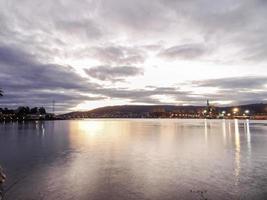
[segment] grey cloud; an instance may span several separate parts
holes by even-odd
[[[153,1],[153,4],[149,1],[137,0],[133,1],[115,0],[110,0],[103,3],[101,8],[100,13],[104,18],[110,19],[110,24],[116,26],[120,31],[123,27],[123,30],[127,30],[131,34],[140,35],[144,34],[148,36],[150,32],[157,31],[163,31],[167,29],[169,25],[169,16],[170,14],[161,3],[160,1]]]
[[[200,95],[194,94],[194,92],[181,90],[180,88],[174,87],[148,87],[151,89],[126,90],[128,89],[114,89],[108,88],[100,89],[99,92],[104,95],[113,98],[117,98],[129,100],[133,103],[157,104],[164,104],[175,105],[184,103],[194,105],[205,105],[206,99],[211,99],[211,97],[210,96]],[[156,95],[160,95],[168,97],[173,99],[178,102],[176,103],[170,103],[165,101],[161,101]],[[217,96],[212,96],[215,97],[219,101],[220,97],[218,93]]]
[[[208,51],[204,45],[202,44],[186,44],[182,45],[179,45],[175,46],[165,49],[159,53],[159,56],[169,59],[193,59],[198,58],[202,56],[208,52]]]
[[[97,47],[94,47],[89,50],[89,54],[93,57],[98,59],[105,63],[111,64],[124,65],[129,65],[143,63],[145,60],[145,52],[138,48],[131,47],[117,46],[102,46]]]
[[[234,54],[229,58],[224,59],[249,61],[265,61],[267,45],[266,40],[267,29],[265,25],[267,17],[266,11],[267,5],[263,0],[222,1],[218,2],[210,0],[181,1],[169,0],[156,0],[152,2],[139,0],[131,1],[120,0],[98,1],[83,1],[73,2],[69,1],[49,0],[41,3],[31,0],[22,3],[10,0],[8,5],[3,0],[0,5],[1,9],[0,25],[4,28],[0,30],[1,40],[9,42],[14,42],[18,44],[40,53],[40,56],[49,57],[58,56],[67,57],[78,52],[79,49],[73,47],[73,41],[77,42],[79,46],[95,46],[103,43],[107,41],[116,41],[117,36],[123,35],[128,39],[136,41],[145,38],[156,43],[160,40],[169,42],[169,35],[184,39],[182,34],[185,32],[191,33],[201,41],[207,42],[207,46],[211,45],[216,47],[216,49],[223,49],[229,47],[234,47],[239,50],[238,55]],[[166,57],[172,57],[177,54],[179,58],[196,58],[202,55],[203,49],[198,48],[194,49],[177,47],[167,51]],[[122,64],[129,64],[126,58],[120,58],[114,61],[107,52],[107,56],[99,56],[99,62],[103,58],[104,62],[124,62]],[[142,62],[146,56],[129,56],[134,62]],[[67,46],[63,47],[59,44],[55,44],[55,41],[61,39]],[[83,39],[84,36],[97,40],[98,42]],[[56,46],[54,51],[51,52],[51,46]],[[189,40],[192,34],[188,34]],[[109,48],[105,44],[103,48]],[[115,51],[109,49],[106,51]],[[121,53],[115,52],[116,55]]]
[[[195,81],[188,83],[195,87],[200,87],[204,90],[206,86],[207,87],[217,88],[219,90],[215,93],[202,95],[203,99],[210,99],[216,101],[232,101],[232,104],[240,104],[266,102],[267,100],[267,76],[248,76],[246,77],[238,77],[215,79],[203,80],[199,81]]]
[[[150,51],[157,51],[162,49],[164,47],[162,45],[158,44],[152,44],[148,45],[143,45],[142,48],[143,48]]]
[[[142,68],[140,68],[132,66],[119,66],[115,67],[107,66],[96,66],[98,67],[93,67],[89,69],[85,69],[85,72],[90,76],[94,78],[98,79],[102,81],[109,81],[113,82],[120,81],[124,81],[125,78],[133,76],[141,75],[144,73]]]
[[[199,81],[194,81],[191,83],[195,86],[200,87],[215,87],[223,89],[237,89],[241,90],[252,89],[263,89],[265,88],[264,85],[267,85],[267,76],[248,76],[246,77],[235,77],[216,79],[211,79]]]
[[[69,20],[63,19],[65,20],[60,20],[55,22],[55,25],[57,30],[61,30],[65,32],[65,34],[70,35],[74,35],[72,36],[78,35],[81,37],[83,36],[84,39],[96,39],[100,38],[103,34],[100,27],[93,21],[89,19],[79,19],[75,20],[73,19]]]
[[[151,100],[156,101],[158,100],[154,97],[152,96],[159,95],[164,95],[176,97],[182,97],[191,94],[191,92],[189,91],[182,91],[178,88],[174,87],[167,88],[163,87],[155,87],[155,88],[147,90],[148,89],[139,89],[131,90],[127,89],[103,88],[98,90],[98,92],[106,96],[113,98],[117,98],[126,99],[130,100],[134,102],[137,102],[142,99],[150,99],[149,101],[151,104]]]
[[[132,98],[131,103],[139,103],[148,104],[161,105],[159,104],[165,105],[163,104],[167,105],[166,104],[165,102],[161,102],[161,101],[152,97],[143,97],[139,98],[133,99]]]
[[[208,95],[204,95],[204,98],[202,99],[209,99],[213,101],[231,101],[231,105],[245,104],[254,103],[266,103],[267,101],[267,97],[266,99],[267,93],[266,91],[256,91],[248,90],[246,91],[230,89],[229,87],[229,89],[221,90],[220,89],[217,93]]]
[[[10,91],[8,90],[4,96],[2,98],[0,102],[0,107],[12,107],[16,108],[19,106],[25,106],[27,105],[32,107],[37,106],[43,106],[47,109],[48,113],[52,111],[52,102],[55,101],[55,105],[56,111],[61,113],[65,112],[71,108],[84,101],[91,101],[102,100],[106,98],[107,97],[93,97],[82,95],[81,94],[77,92],[69,91],[66,93],[59,93],[61,92],[56,93],[56,91],[45,91],[39,90],[35,91],[27,90],[23,92],[15,89],[16,90]]]
[[[161,0],[162,3],[171,10],[175,12],[177,18],[180,23],[186,22],[184,26],[185,30],[194,30],[196,34],[200,35],[207,41],[215,45],[217,49],[222,49],[226,51],[229,47],[238,50],[229,58],[224,58],[232,61],[233,62],[247,61],[249,60],[257,62],[266,56],[267,45],[266,40],[267,27],[265,26],[267,17],[267,11],[266,13],[267,4],[261,0],[249,1],[251,0],[237,1],[219,1],[221,2],[203,0],[189,1]]]

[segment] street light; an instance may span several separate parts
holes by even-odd
[[[238,108],[234,108],[233,111],[234,115],[235,114],[239,112],[239,109]]]

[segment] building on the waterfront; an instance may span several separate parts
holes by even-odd
[[[217,118],[217,114],[215,106],[211,105],[208,99],[207,102],[206,107],[203,112],[203,116],[206,118]]]

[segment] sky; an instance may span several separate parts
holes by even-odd
[[[0,0],[0,87],[4,92],[4,96],[0,98],[0,107],[37,106],[44,106],[50,112],[53,100],[59,113],[77,110],[87,110],[104,106],[135,104],[204,105],[207,98],[215,105],[230,105],[267,102],[267,0],[134,0],[130,1],[122,0],[48,0],[44,1],[34,0]]]

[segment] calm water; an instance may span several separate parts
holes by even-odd
[[[184,199],[267,199],[267,121],[187,120],[83,120],[30,123],[18,124],[19,123],[0,124],[0,162],[8,176],[8,180],[5,185],[5,199],[12,200],[54,200],[58,199],[91,200],[149,199],[153,200]]]

